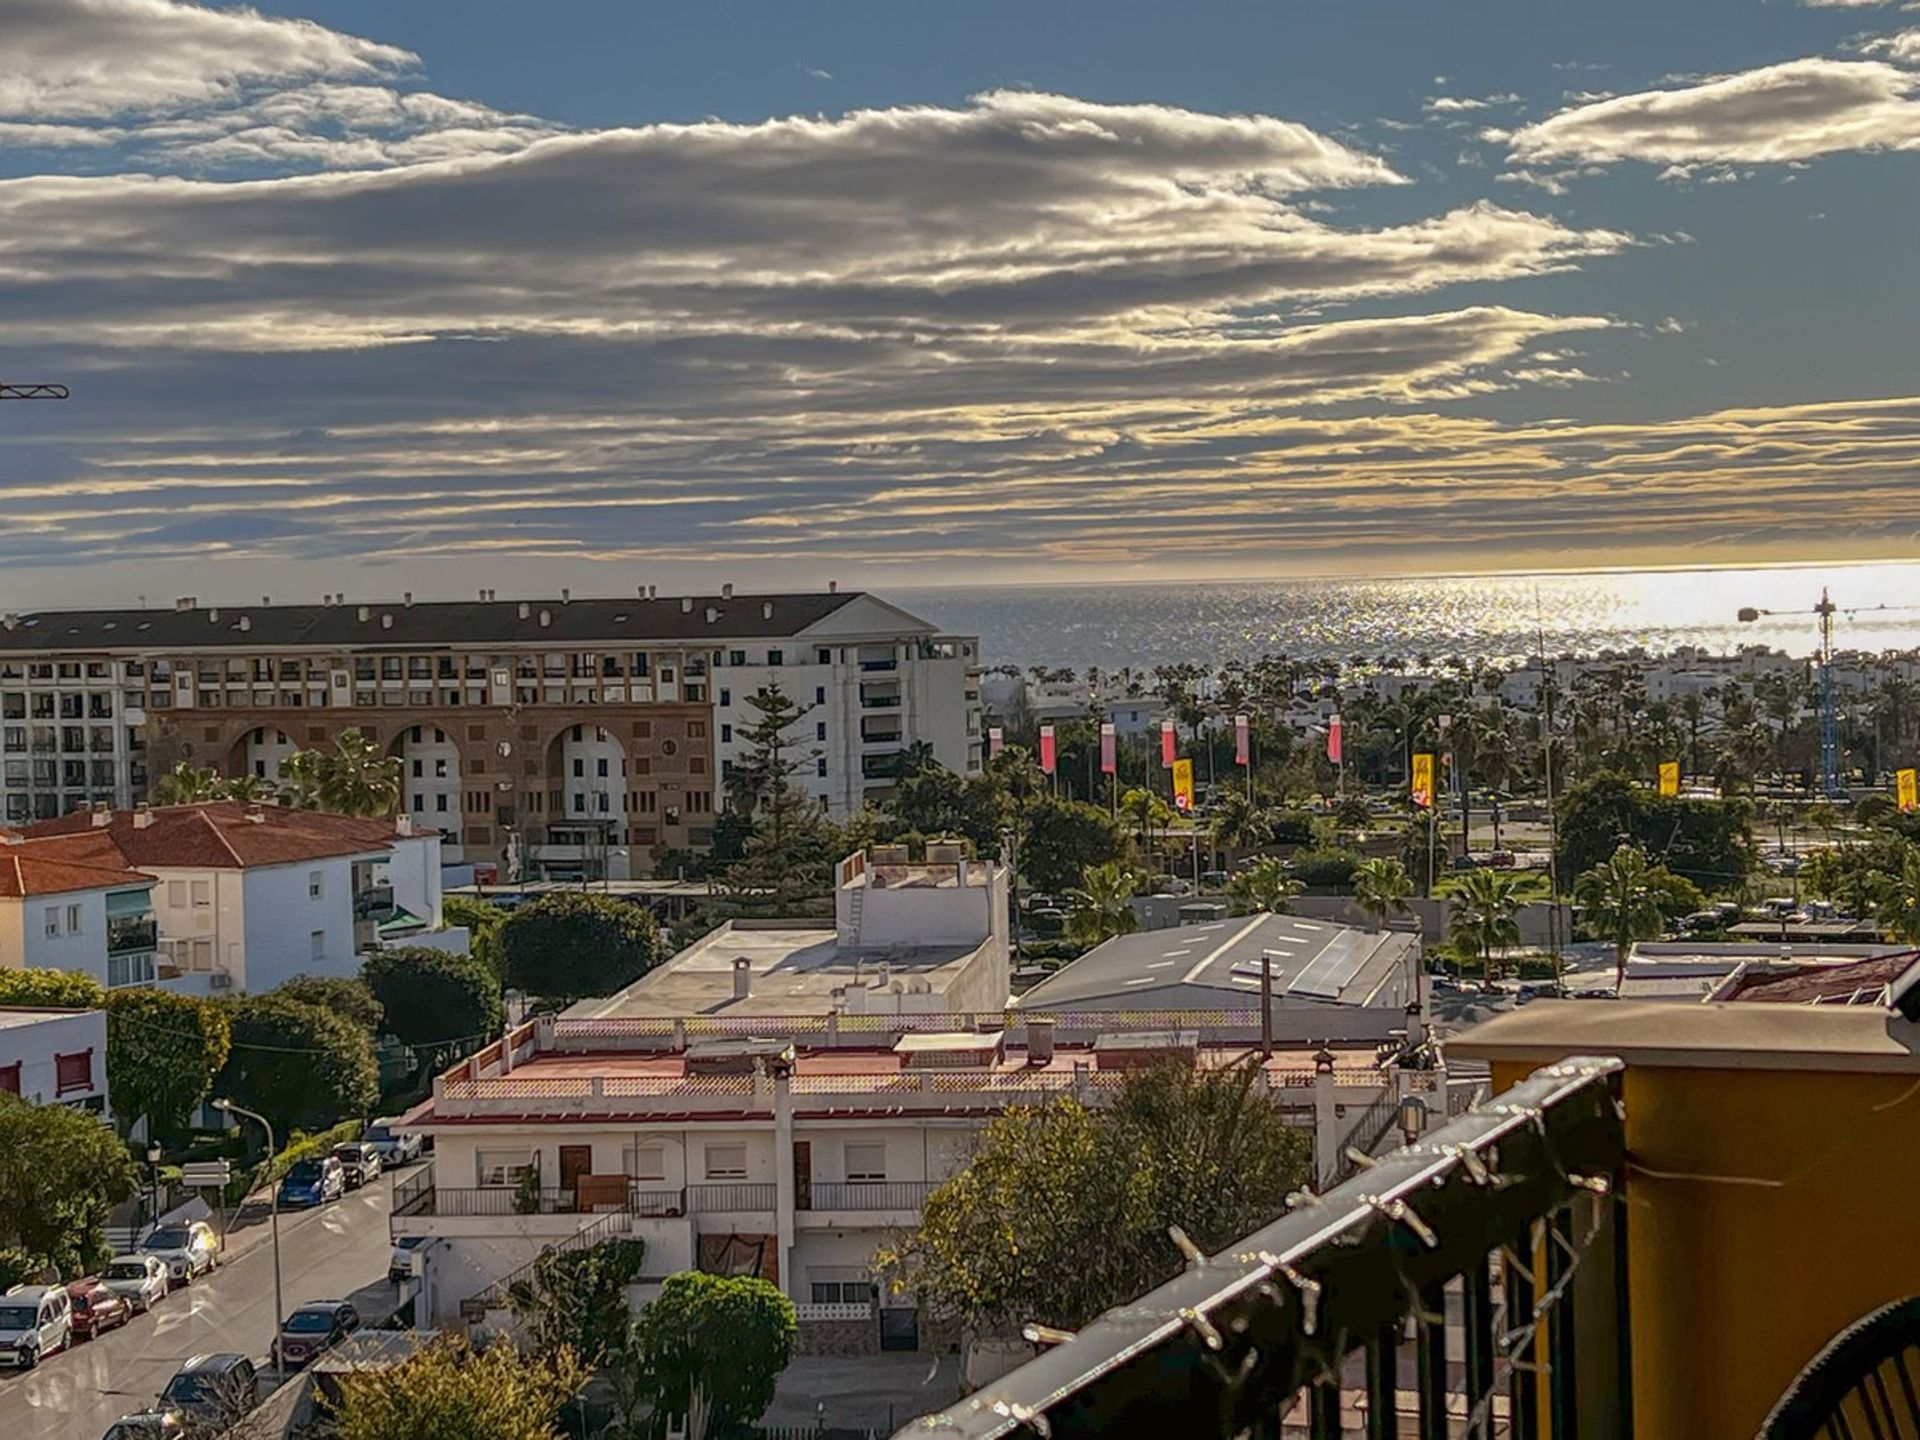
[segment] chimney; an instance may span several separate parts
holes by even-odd
[[[694,602],[692,597],[682,597],[680,606],[682,614],[691,614],[694,608]]]
[[[647,598],[651,599],[657,598],[658,590],[657,584],[649,584],[647,588]]]
[[[135,829],[144,829],[150,827],[153,821],[153,816],[151,808],[143,803],[136,807],[134,814],[133,823]]]
[[[413,832],[411,817],[404,812],[395,816],[395,833],[400,836],[411,836]]]
[[[250,632],[251,628],[251,621],[250,617],[244,615],[239,618],[237,623],[237,627],[242,633]]]
[[[270,596],[263,595],[261,598],[261,603],[263,608],[270,607],[271,603]]]
[[[112,811],[107,802],[101,801],[94,804],[91,819],[91,823],[94,828],[103,828],[109,826],[112,820]]]
[[[4,625],[5,629],[10,631],[18,627],[19,617],[17,614],[10,613],[0,618],[0,625]]]
[[[566,587],[562,587],[560,593],[562,604],[570,604],[570,588]]]
[[[1050,1063],[1054,1055],[1054,1023],[1052,1019],[1035,1015],[1028,1018],[1026,1027],[1028,1060],[1031,1065],[1044,1066]]]
[[[828,583],[828,593],[831,594],[837,593],[837,580],[830,580]]]
[[[410,608],[413,604],[413,592],[403,592],[403,603],[405,607]]]
[[[721,598],[725,600],[731,600],[733,597],[733,585],[730,581],[722,584]]]
[[[539,611],[538,620],[539,625],[544,628],[550,626],[552,617],[550,611],[544,608]]]
[[[370,620],[372,612],[369,606],[361,605],[357,611],[357,617],[360,622],[365,622]]]
[[[772,620],[774,608],[772,601],[765,601],[762,606],[762,616],[764,620]]]
[[[751,981],[751,962],[746,956],[739,956],[732,961],[733,995],[734,1000],[743,1000],[749,997]]]
[[[217,623],[219,618],[219,612],[218,608],[210,608],[208,612],[208,618],[210,623]]]
[[[711,624],[716,623],[720,613],[717,608],[710,606],[705,608],[705,615],[706,623]]]
[[[175,599],[175,610],[183,612],[194,610],[197,606],[197,597],[186,596]]]
[[[518,607],[518,619],[525,620],[530,618],[532,606],[527,602],[521,602]]]
[[[383,612],[381,616],[381,625],[383,629],[391,629],[393,624],[393,617],[390,612]]]

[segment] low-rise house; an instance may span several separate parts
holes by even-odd
[[[106,1018],[103,1011],[78,1009],[0,1007],[0,1093],[16,1095],[33,1103],[70,1105],[103,1114],[108,1110],[106,1067]]]
[[[157,933],[151,895],[158,878],[117,864],[71,858],[59,848],[28,844],[17,831],[0,831],[0,968],[49,968],[89,975],[107,987],[152,983],[156,977]]]

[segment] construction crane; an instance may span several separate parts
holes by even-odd
[[[1833,661],[1834,653],[1834,618],[1837,613],[1853,617],[1857,614],[1915,609],[1911,606],[1891,607],[1881,605],[1843,610],[1831,601],[1827,588],[1823,587],[1820,600],[1810,611],[1818,620],[1819,644],[1816,658],[1819,670],[1820,764],[1823,792],[1830,800],[1841,795],[1838,776],[1837,704]],[[1810,613],[1805,611],[1783,611],[1754,607],[1743,607],[1737,612],[1740,622],[1753,622],[1762,617]]]
[[[69,388],[63,384],[49,383],[10,383],[0,382],[0,400],[64,400],[69,398]]]

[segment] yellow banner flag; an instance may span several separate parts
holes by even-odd
[[[1659,794],[1663,796],[1678,796],[1680,781],[1680,766],[1677,761],[1661,762],[1659,769]]]
[[[1912,768],[1904,768],[1896,772],[1896,790],[1898,809],[1903,812],[1913,812],[1920,804],[1920,785],[1917,781],[1916,770]]]
[[[1412,758],[1411,796],[1413,805],[1422,808],[1430,808],[1434,800],[1434,756],[1430,753],[1415,753]]]
[[[1183,813],[1190,813],[1194,810],[1195,797],[1193,761],[1188,757],[1174,760],[1172,767],[1172,778],[1175,808]]]

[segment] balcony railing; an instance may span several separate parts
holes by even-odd
[[[156,950],[158,941],[157,922],[152,916],[144,917],[114,917],[108,921],[108,954],[115,956],[136,952]]]
[[[623,1201],[615,1204],[597,1200],[583,1207],[574,1188],[545,1188],[527,1195],[514,1186],[452,1188],[435,1186],[432,1165],[394,1183],[391,1211],[393,1218],[416,1216],[457,1217],[509,1217],[521,1215],[588,1214],[620,1213],[647,1218],[677,1217],[687,1214],[688,1195],[683,1189],[645,1188],[641,1182],[630,1182]]]
[[[937,1182],[915,1181],[876,1181],[834,1182],[814,1181],[802,1188],[797,1209],[816,1211],[865,1210],[880,1211],[919,1211]]]
[[[394,912],[394,891],[390,884],[369,886],[357,892],[353,898],[354,917],[356,921],[369,919],[381,921],[391,918]]]
[[[1620,1183],[1626,1159],[1619,1060],[1580,1058],[1547,1068],[1476,1110],[1208,1258],[1194,1251],[1182,1273],[965,1400],[900,1432],[917,1440],[992,1440],[1020,1433],[1058,1440],[1171,1435],[1447,1436],[1560,1437],[1618,1440],[1633,1433],[1631,1370],[1627,1357],[1626,1230]],[[1028,1338],[1040,1345],[1055,1334],[1029,1327]]]
[[[704,1183],[687,1187],[687,1201],[692,1213],[771,1211],[776,1207],[776,1186],[772,1183]]]

